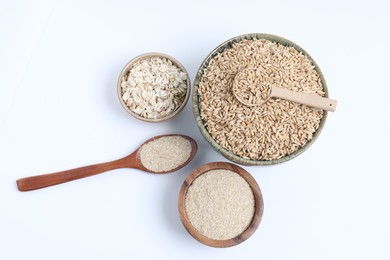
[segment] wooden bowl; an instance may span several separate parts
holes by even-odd
[[[186,229],[195,239],[204,244],[213,247],[223,248],[237,245],[245,241],[253,234],[260,224],[262,218],[264,205],[261,191],[255,179],[247,171],[235,164],[223,162],[211,162],[203,165],[194,170],[190,175],[188,175],[183,184],[179,193],[178,204],[178,208],[181,221]],[[203,235],[196,229],[191,224],[185,209],[185,200],[188,189],[194,180],[201,175],[211,170],[217,170],[217,169],[233,171],[243,177],[250,187],[253,193],[255,202],[255,208],[254,215],[250,224],[241,234],[231,239],[225,240],[215,240]]]
[[[165,121],[172,118],[180,112],[184,108],[188,101],[189,97],[191,93],[191,86],[190,77],[187,71],[183,65],[179,61],[172,57],[166,54],[154,52],[146,53],[138,56],[129,61],[122,70],[119,76],[117,84],[117,92],[119,100],[123,107],[129,114],[138,119],[147,122],[160,122]],[[186,81],[187,85],[187,89],[185,98],[182,104],[173,112],[165,117],[161,118],[153,119],[143,117],[135,113],[127,106],[122,98],[121,88],[122,78],[126,75],[136,62],[147,59],[153,57],[157,57],[164,58],[171,61],[175,65],[179,68],[188,76]]]
[[[320,77],[326,97],[328,97],[328,88],[324,77],[319,67],[311,56],[306,51],[296,44],[284,38],[275,35],[255,33],[238,36],[228,40],[217,47],[206,57],[199,68],[194,80],[192,100],[193,112],[198,126],[202,135],[211,145],[214,149],[233,162],[244,165],[271,165],[284,162],[294,158],[308,149],[312,145],[319,135],[325,124],[327,116],[327,111],[324,111],[317,130],[313,133],[313,137],[304,145],[295,151],[279,159],[267,160],[256,160],[243,158],[224,148],[215,141],[208,131],[201,117],[201,113],[199,103],[199,99],[198,90],[204,71],[208,66],[212,58],[223,52],[226,49],[231,47],[235,43],[243,40],[258,39],[266,39],[283,45],[292,47],[306,55],[311,61],[315,67],[315,69]]]

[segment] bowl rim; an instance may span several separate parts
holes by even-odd
[[[264,208],[264,202],[262,193],[260,188],[256,181],[251,174],[241,167],[235,164],[227,162],[211,162],[202,165],[192,171],[186,178],[183,183],[179,192],[178,201],[178,209],[180,218],[183,225],[190,235],[200,242],[208,246],[221,248],[234,246],[243,242],[253,235],[253,234],[257,229],[262,219]],[[253,217],[249,225],[242,233],[235,237],[227,240],[215,240],[203,235],[191,224],[185,209],[185,200],[188,189],[196,178],[212,170],[219,170],[217,169],[229,170],[239,174],[247,182],[251,189],[254,196],[255,204],[255,209]]]
[[[278,159],[268,160],[256,160],[243,158],[220,146],[211,136],[207,130],[202,119],[201,120],[200,112],[198,91],[199,83],[201,80],[204,70],[208,65],[211,59],[226,49],[231,47],[235,43],[247,39],[247,40],[254,39],[266,39],[287,46],[293,47],[307,56],[311,61],[315,67],[315,69],[320,76],[325,94],[325,98],[329,96],[327,85],[323,74],[315,60],[302,48],[298,45],[291,41],[282,37],[276,35],[263,33],[248,33],[250,34],[245,34],[234,37],[222,43],[210,52],[198,68],[193,84],[192,93],[192,97],[193,113],[199,129],[204,138],[210,143],[212,147],[226,158],[236,163],[243,165],[272,165],[281,163],[292,159],[301,154],[309,148],[319,136],[325,124],[328,112],[324,110],[317,130],[313,133],[313,137],[306,144],[290,154]]]
[[[191,94],[191,82],[189,74],[184,66],[178,60],[171,56],[167,54],[158,52],[149,52],[137,56],[132,59],[128,62],[126,64],[121,71],[118,78],[117,85],[117,95],[122,106],[129,114],[138,119],[142,121],[154,123],[165,121],[172,118],[176,115],[183,110],[187,103]],[[185,98],[179,108],[178,108],[172,113],[165,117],[153,119],[154,118],[145,118],[137,114],[130,110],[130,109],[125,103],[122,98],[121,87],[122,79],[128,72],[136,62],[147,59],[152,57],[156,57],[165,58],[171,61],[175,65],[177,66],[186,74],[187,78],[186,82],[187,88]]]

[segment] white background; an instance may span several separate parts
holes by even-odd
[[[390,170],[388,157],[390,144],[389,62],[390,58],[389,4],[384,1],[247,1],[145,1],[48,1],[3,1],[0,7],[0,260],[39,259],[250,259],[390,259]],[[116,80],[123,66],[136,55],[153,51],[167,53],[182,62],[189,72],[192,82],[200,64],[213,48],[232,37],[251,32],[275,34],[289,39],[304,48],[318,63],[327,80],[330,97],[338,100],[337,112],[329,114],[325,127],[317,140],[306,152],[294,159],[279,165],[264,167],[245,167],[257,180],[263,193],[266,208],[260,227],[249,240],[232,248],[218,249],[205,246],[192,238],[183,227],[177,214],[177,196],[183,180],[196,166],[213,161],[226,161],[202,137],[194,121],[191,100],[183,112],[172,120],[157,124],[144,123],[133,118],[121,107],[116,94]],[[17,190],[15,181],[22,177],[53,172],[116,159],[129,154],[148,138],[165,133],[183,133],[194,137],[200,146],[195,160],[179,172],[158,176],[131,169],[122,169],[46,189],[23,193]]]

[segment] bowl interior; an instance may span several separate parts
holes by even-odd
[[[191,84],[189,75],[187,71],[183,65],[179,61],[172,57],[166,54],[154,52],[146,53],[138,56],[128,62],[122,70],[119,76],[117,84],[117,92],[120,102],[126,111],[133,116],[138,119],[147,122],[159,122],[167,120],[173,117],[179,113],[183,109],[187,103],[191,92]],[[126,104],[122,98],[122,92],[121,85],[123,77],[128,74],[130,70],[136,62],[147,59],[152,57],[156,57],[165,58],[170,61],[184,72],[187,76],[186,83],[187,87],[185,98],[179,108],[165,117],[153,119],[143,117],[133,112]]]
[[[190,175],[188,175],[183,184],[179,193],[178,205],[180,218],[187,231],[198,241],[206,245],[214,247],[230,247],[241,243],[246,240],[255,232],[259,225],[262,218],[264,205],[261,191],[255,179],[245,170],[237,165],[225,162],[211,162],[203,165],[194,170]],[[191,224],[185,209],[185,201],[187,190],[195,179],[201,175],[211,170],[216,170],[218,169],[229,170],[235,172],[245,179],[245,180],[249,185],[253,193],[255,202],[255,211],[251,222],[247,229],[239,235],[231,239],[225,240],[214,240],[203,235],[197,230]]]
[[[255,160],[243,158],[220,146],[209,133],[200,115],[201,113],[199,105],[199,97],[198,92],[199,84],[202,78],[204,71],[208,66],[212,58],[221,53],[227,48],[231,48],[234,43],[239,42],[245,39],[266,39],[283,45],[292,47],[306,55],[312,62],[317,72],[321,79],[324,92],[325,92],[325,97],[328,97],[328,91],[325,79],[319,67],[314,60],[304,49],[292,42],[284,38],[275,35],[267,34],[254,33],[252,34],[247,34],[235,37],[226,41],[213,50],[204,60],[199,68],[194,80],[192,101],[193,105],[193,110],[197,124],[203,136],[212,146],[216,150],[222,154],[223,156],[232,161],[244,165],[270,165],[284,162],[296,157],[303,152],[316,140],[324,126],[327,116],[327,111],[324,111],[317,130],[315,131],[311,140],[310,140],[304,145],[292,153],[279,159],[267,160]]]

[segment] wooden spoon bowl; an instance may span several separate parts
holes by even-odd
[[[255,232],[259,225],[262,218],[264,205],[261,191],[255,179],[244,169],[232,163],[220,162],[211,162],[203,165],[194,170],[185,180],[179,193],[178,204],[179,216],[185,228],[195,239],[204,244],[213,247],[223,248],[238,245],[246,240]],[[191,224],[185,208],[186,193],[194,180],[201,175],[211,170],[219,170],[230,170],[240,175],[249,185],[253,193],[255,202],[255,211],[251,222],[247,228],[242,233],[235,237],[227,240],[215,240],[203,235]]]

